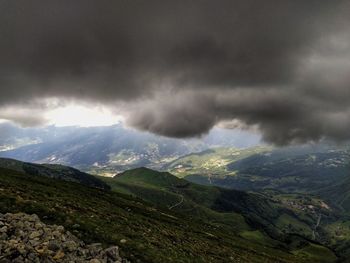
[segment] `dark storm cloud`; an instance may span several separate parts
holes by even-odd
[[[130,110],[131,113],[128,117],[128,124],[137,128],[154,132],[163,135],[182,138],[200,135],[206,133],[214,126],[217,121],[216,114],[214,110],[213,103],[211,98],[197,92],[185,92],[178,94],[171,93],[163,94],[150,100],[144,100],[136,105],[136,107]]]
[[[350,11],[348,1],[310,0],[268,0],[264,1],[242,0],[155,1],[61,0],[0,0],[0,107],[7,107],[15,105],[19,108],[37,103],[42,107],[40,100],[54,97],[87,101],[121,107],[128,123],[137,128],[172,137],[188,137],[204,134],[220,121],[239,121],[244,127],[258,126],[266,140],[280,144],[331,137],[337,139],[348,139],[350,94],[349,90],[350,52],[348,28]],[[6,113],[0,117],[22,122],[26,116]],[[40,115],[33,122],[40,123]]]

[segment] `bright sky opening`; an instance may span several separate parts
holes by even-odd
[[[50,111],[46,114],[46,118],[49,122],[49,124],[59,126],[79,126],[83,127],[98,126],[107,126],[115,124],[121,122],[121,117],[112,113],[112,112],[104,107],[90,107],[79,105],[70,105],[58,108]]]

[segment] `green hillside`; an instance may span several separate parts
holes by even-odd
[[[134,262],[268,262],[335,262],[335,255],[328,249],[317,244],[295,239],[294,243],[277,248],[270,247],[268,243],[262,245],[249,239],[254,233],[247,234],[245,238],[239,237],[229,228],[222,226],[216,226],[208,222],[169,209],[157,207],[140,199],[123,194],[89,187],[79,184],[37,175],[31,175],[24,172],[0,168],[0,213],[17,212],[36,213],[47,223],[61,224],[87,242],[101,242],[105,244],[119,244],[123,256]]]
[[[166,206],[177,211],[184,211],[190,214],[198,213],[202,210],[220,212],[229,212],[243,214],[247,216],[259,218],[262,222],[265,213],[269,213],[269,218],[277,217],[277,213],[268,201],[258,194],[248,194],[244,192],[233,190],[227,190],[215,187],[209,187],[196,184],[187,181],[183,179],[178,178],[171,174],[166,172],[159,172],[145,168],[139,168],[127,171],[116,176],[112,179],[104,178],[105,182],[109,183],[114,190],[130,193],[153,203]]]
[[[247,239],[267,245],[275,246],[287,242],[294,242],[295,235],[316,240],[328,245],[330,241],[329,233],[325,231],[323,223],[314,232],[314,227],[320,214],[330,221],[335,222],[336,218],[329,207],[321,200],[315,197],[299,195],[286,195],[282,193],[247,193],[234,190],[198,185],[176,177],[166,172],[159,172],[144,168],[127,171],[112,178],[104,178],[106,182],[110,184],[113,190],[130,194],[174,211],[180,212],[192,217],[206,221],[213,225],[228,228],[233,232]]]
[[[308,237],[328,245],[337,250],[339,254],[350,256],[350,188],[349,167],[350,153],[346,144],[342,147],[332,145],[323,144],[315,145],[290,147],[266,150],[240,158],[226,156],[225,163],[221,169],[221,173],[217,168],[216,173],[210,173],[211,169],[205,169],[204,164],[211,163],[215,160],[225,158],[220,153],[210,152],[203,152],[199,154],[182,157],[174,162],[183,164],[190,163],[186,168],[185,180],[203,185],[216,186],[224,188],[258,192],[268,197],[274,202],[296,214],[298,219],[288,214],[280,217],[274,224],[284,232],[291,232],[302,233]],[[320,218],[320,225],[316,224]]]
[[[346,213],[350,215],[350,177],[348,177],[336,183],[331,184],[325,187],[321,188],[317,190],[317,194],[323,197],[330,202],[331,202],[336,205]]]
[[[71,167],[61,165],[53,164],[36,164],[18,161],[19,160],[4,158],[0,158],[0,168],[3,168],[25,173],[34,176],[44,176],[82,184],[87,186],[99,188],[104,189],[109,189],[109,186],[102,181],[95,177],[89,174],[80,171]]]
[[[138,168],[127,171],[113,178],[101,178],[111,186],[113,190],[124,193],[131,194],[150,202],[178,212],[184,212],[188,215],[194,217],[198,217],[212,222],[219,225],[227,222],[236,222],[232,227],[236,230],[251,230],[240,213],[220,213],[212,209],[213,206],[218,205],[217,201],[220,197],[221,193],[218,188],[208,187],[198,185],[190,183],[186,180],[180,179],[166,172],[159,172],[144,168]]]

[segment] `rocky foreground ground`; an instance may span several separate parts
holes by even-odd
[[[101,244],[93,244],[87,245],[61,226],[53,225],[47,225],[41,222],[37,215],[30,215],[22,213],[12,214],[8,213],[4,215],[0,213],[0,263],[30,263],[37,263],[42,262],[46,263],[55,262],[83,263],[87,262],[92,263],[120,263],[128,262],[120,257],[118,247],[116,246],[105,249],[102,248]]]

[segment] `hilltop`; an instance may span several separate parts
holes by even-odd
[[[67,181],[79,183],[88,186],[108,190],[109,186],[94,176],[80,171],[74,168],[66,166],[55,164],[35,164],[26,162],[22,162],[14,159],[0,158],[0,168],[7,169],[23,173],[33,176],[43,176],[51,178],[59,179]]]

